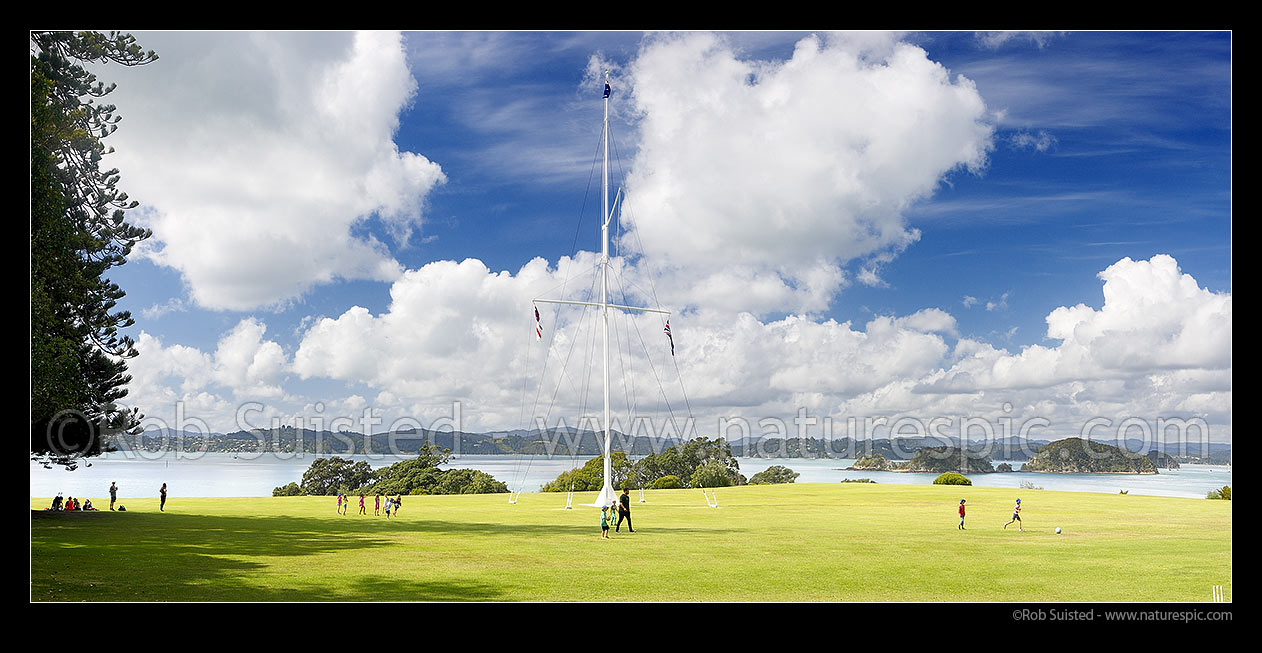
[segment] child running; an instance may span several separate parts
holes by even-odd
[[[964,522],[965,518],[965,499],[961,499],[958,510],[960,521],[958,527],[959,530],[965,530]]]
[[[391,518],[391,511],[393,500],[387,495],[385,506],[385,514],[388,520],[392,519]]]
[[[1021,522],[1020,514],[1021,506],[1021,500],[1018,498],[1016,501],[1012,520],[1004,524],[1004,530],[1006,527],[1014,522]],[[1019,531],[1024,533],[1023,525],[1019,527]]]

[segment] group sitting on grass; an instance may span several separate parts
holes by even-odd
[[[72,496],[64,499],[60,493],[54,499],[50,508],[46,508],[47,511],[95,511],[90,499],[84,499],[82,502]]]

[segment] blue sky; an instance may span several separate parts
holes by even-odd
[[[1006,402],[1068,428],[1087,417],[1201,417],[1214,425],[1215,440],[1230,438],[1231,150],[1231,33],[1221,32],[960,33],[842,34],[773,32],[667,35],[630,32],[476,32],[374,33],[372,44],[348,34],[136,33],[141,46],[159,51],[159,63],[136,69],[103,68],[124,123],[112,138],[124,189],[145,205],[135,219],[155,230],[154,241],[112,276],[126,291],[141,349],[132,396],[149,415],[170,415],[175,400],[195,406],[213,430],[231,430],[231,407],[258,400],[277,416],[309,414],[313,404],[350,410],[369,403],[388,415],[442,414],[447,397],[430,386],[478,375],[486,356],[518,354],[483,342],[400,341],[406,292],[424,293],[427,311],[449,310],[449,330],[486,320],[489,339],[506,337],[487,312],[432,298],[465,296],[438,264],[480,260],[486,279],[460,276],[476,288],[528,279],[523,267],[539,256],[551,266],[578,250],[597,250],[593,169],[602,111],[596,69],[613,68],[615,173],[627,189],[644,246],[634,271],[684,308],[672,319],[685,380],[697,386],[698,412],[791,417],[801,405],[823,415],[993,415]],[[467,387],[466,428],[514,428],[517,410],[491,410],[517,394],[495,385],[515,368],[495,368]],[[1078,334],[1112,334],[1155,353],[1118,362],[1091,335],[1075,345],[1049,334],[1050,315],[1077,319]],[[974,385],[923,404],[895,397],[961,378]],[[767,400],[735,400],[716,379],[729,371],[744,386],[764,387]],[[1044,354],[1061,371],[1046,378],[1004,376]],[[849,158],[812,144],[810,132],[839,143],[862,140]],[[737,215],[743,206],[787,207],[780,218]],[[829,229],[850,220],[871,238],[864,244]],[[813,194],[819,183],[794,184],[817,173],[847,189]],[[1150,317],[1184,305],[1195,316],[1174,324]],[[436,376],[385,368],[412,356]],[[786,348],[734,351],[744,336]],[[886,343],[871,324],[889,319],[899,337]],[[232,264],[197,267],[217,245]],[[858,344],[797,351],[809,338]],[[885,146],[896,150],[889,169],[868,162]],[[272,192],[298,197],[277,217]],[[832,375],[871,382],[817,381],[823,363]],[[718,244],[692,260],[686,242]],[[1105,276],[1119,299],[1105,310]],[[1183,342],[1214,343],[1215,348],[1189,353]],[[338,368],[330,352],[359,352]],[[361,307],[363,331],[352,329],[352,308]],[[277,161],[238,178],[251,161]],[[1169,296],[1151,297],[1140,288],[1171,288]],[[783,139],[745,143],[783,129]],[[330,200],[300,204],[328,189]],[[756,232],[766,218],[766,249]],[[782,100],[783,113],[761,108]]]

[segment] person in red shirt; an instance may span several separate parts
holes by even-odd
[[[961,499],[960,502],[958,511],[960,519],[958,530],[965,530],[964,522],[965,518],[965,499]]]
[[[1016,501],[1012,520],[1004,524],[1004,530],[1009,525],[1014,522],[1021,522],[1020,514],[1021,506],[1021,500],[1018,498]],[[1019,525],[1019,531],[1024,532],[1023,525]]]

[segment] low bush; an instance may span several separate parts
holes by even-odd
[[[676,489],[682,487],[681,481],[677,476],[671,475],[667,475],[659,478],[649,485],[649,489]]]
[[[1207,499],[1222,500],[1231,500],[1231,490],[1230,486],[1225,486],[1220,489],[1211,490],[1207,495]]]
[[[302,491],[298,484],[294,482],[292,482],[286,485],[274,488],[272,496],[276,497],[281,496],[298,496],[302,495]]]

